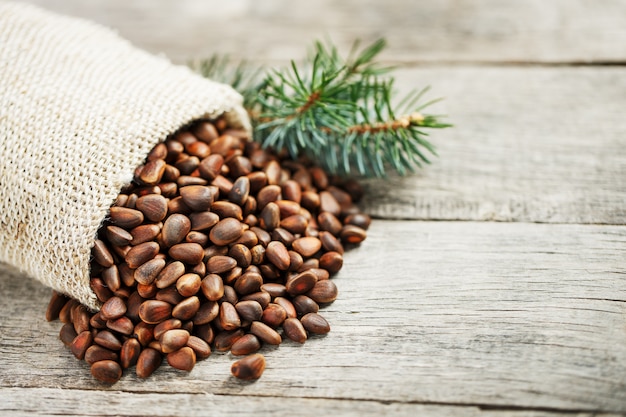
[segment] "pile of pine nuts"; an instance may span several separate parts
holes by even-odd
[[[59,337],[77,358],[88,362],[95,379],[111,384],[119,380],[125,370],[133,367],[140,378],[149,377],[165,360],[173,368],[189,372],[198,361],[209,357],[213,350],[244,356],[232,364],[231,373],[241,379],[258,379],[265,369],[265,358],[258,352],[263,344],[278,345],[285,337],[302,344],[311,335],[328,333],[331,325],[318,313],[319,307],[335,301],[338,290],[331,277],[342,268],[344,249],[364,241],[371,220],[355,206],[363,191],[355,181],[329,178],[323,170],[304,160],[293,160],[264,149],[249,139],[245,131],[230,129],[223,118],[213,121],[199,121],[173,135],[153,148],[144,165],[137,168],[133,183],[121,191],[100,231],[92,252],[91,287],[102,304],[100,311],[93,313],[74,300],[54,291],[46,315],[48,320],[60,319],[63,323]]]

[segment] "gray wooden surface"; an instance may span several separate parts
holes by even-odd
[[[336,279],[341,297],[323,312],[333,326],[330,335],[309,340],[303,347],[288,343],[264,351],[269,367],[256,383],[241,383],[228,375],[232,356],[217,353],[187,374],[164,367],[146,381],[127,375],[111,388],[93,381],[85,364],[77,361],[58,340],[59,323],[47,323],[43,318],[50,290],[3,267],[0,277],[0,415],[304,415],[561,416],[626,415],[626,69],[626,1],[498,1],[494,0],[402,1],[193,1],[30,1],[67,14],[90,18],[116,28],[139,46],[181,62],[219,51],[278,66],[301,56],[312,39],[329,35],[345,48],[357,37],[368,40],[385,35],[391,44],[384,60],[403,64],[397,81],[400,89],[433,85],[432,97],[446,96],[434,111],[448,114],[457,127],[432,136],[441,156],[423,171],[409,177],[367,181],[364,208],[376,217],[365,244],[346,255],[344,268]]]

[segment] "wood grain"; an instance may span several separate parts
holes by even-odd
[[[432,98],[445,97],[444,101],[430,109],[433,113],[446,114],[455,125],[452,129],[431,132],[431,141],[438,148],[439,157],[415,175],[368,182],[363,208],[370,214],[383,218],[445,220],[480,220],[569,223],[626,224],[626,128],[623,112],[626,107],[626,79],[623,68],[493,68],[448,67],[444,68],[410,68],[398,72],[398,88],[407,91],[412,87],[433,86]]]
[[[620,0],[551,0],[502,1],[498,0],[432,0],[413,2],[402,0],[375,1],[347,0],[342,1],[324,0],[311,1],[303,0],[231,0],[227,2],[187,0],[177,1],[161,1],[157,8],[151,0],[93,0],[88,2],[72,0],[27,0],[52,10],[91,19],[112,27],[141,47],[155,53],[164,53],[180,63],[190,58],[206,57],[217,51],[249,60],[283,62],[301,57],[313,40],[329,36],[346,50],[356,38],[370,42],[379,37],[386,37],[391,45],[385,59],[409,63],[427,63],[488,62],[505,63],[528,62],[557,63],[626,62],[626,3]]]
[[[484,410],[584,413],[626,413],[626,288],[623,284],[626,228],[615,226],[550,225],[506,223],[374,221],[367,242],[345,256],[345,267],[336,278],[341,297],[323,311],[333,329],[328,336],[312,339],[302,347],[288,342],[275,349],[263,348],[269,364],[261,380],[251,384],[240,383],[229,376],[230,355],[215,354],[187,374],[164,367],[144,382],[129,374],[111,388],[93,381],[85,363],[76,361],[57,339],[60,323],[46,323],[43,318],[49,291],[31,280],[5,274],[0,280],[0,385],[5,393],[12,393],[6,409],[21,409],[32,388],[45,389],[42,393],[80,398],[80,391],[101,390],[117,401],[130,401],[140,393],[171,398],[219,398],[220,407],[264,406],[263,398],[288,399],[289,404],[315,403],[322,414],[354,404],[374,403],[372,410],[394,409],[403,416],[431,405],[445,415],[450,405],[473,411]],[[193,413],[194,403],[183,401],[179,408]],[[56,407],[68,407],[59,399]]]

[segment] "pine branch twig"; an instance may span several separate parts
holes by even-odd
[[[253,123],[255,140],[259,141],[266,147],[285,149],[295,158],[306,154],[332,174],[351,175],[356,173],[366,176],[385,176],[389,167],[402,175],[430,161],[426,153],[436,155],[433,145],[428,141],[426,130],[449,127],[440,116],[425,114],[421,111],[438,100],[419,104],[429,88],[410,93],[396,104],[392,68],[380,66],[375,60],[385,46],[385,40],[379,40],[361,50],[356,42],[347,58],[342,58],[335,46],[330,43],[317,42],[305,62],[299,66],[293,60],[289,69],[268,71],[260,78],[261,71],[252,71],[244,64],[239,64],[233,71],[226,58],[215,57],[200,63],[199,70],[203,75],[230,84],[242,94]]]

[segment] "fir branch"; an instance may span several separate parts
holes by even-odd
[[[389,167],[402,175],[430,162],[428,154],[436,155],[433,145],[427,140],[426,129],[446,128],[450,125],[442,121],[440,116],[423,114],[422,110],[438,100],[419,104],[429,88],[409,93],[395,105],[394,79],[389,75],[393,68],[380,66],[375,60],[386,45],[382,39],[360,50],[357,41],[345,60],[332,43],[316,42],[307,60],[299,67],[293,60],[289,69],[268,71],[262,79],[259,70],[253,71],[241,63],[233,71],[224,59],[215,57],[200,64],[200,71],[203,75],[233,85],[244,97],[244,103],[250,114],[254,128],[254,138],[266,147],[285,149],[295,158],[305,154],[331,173],[348,175],[356,173],[367,176],[385,176]]]

